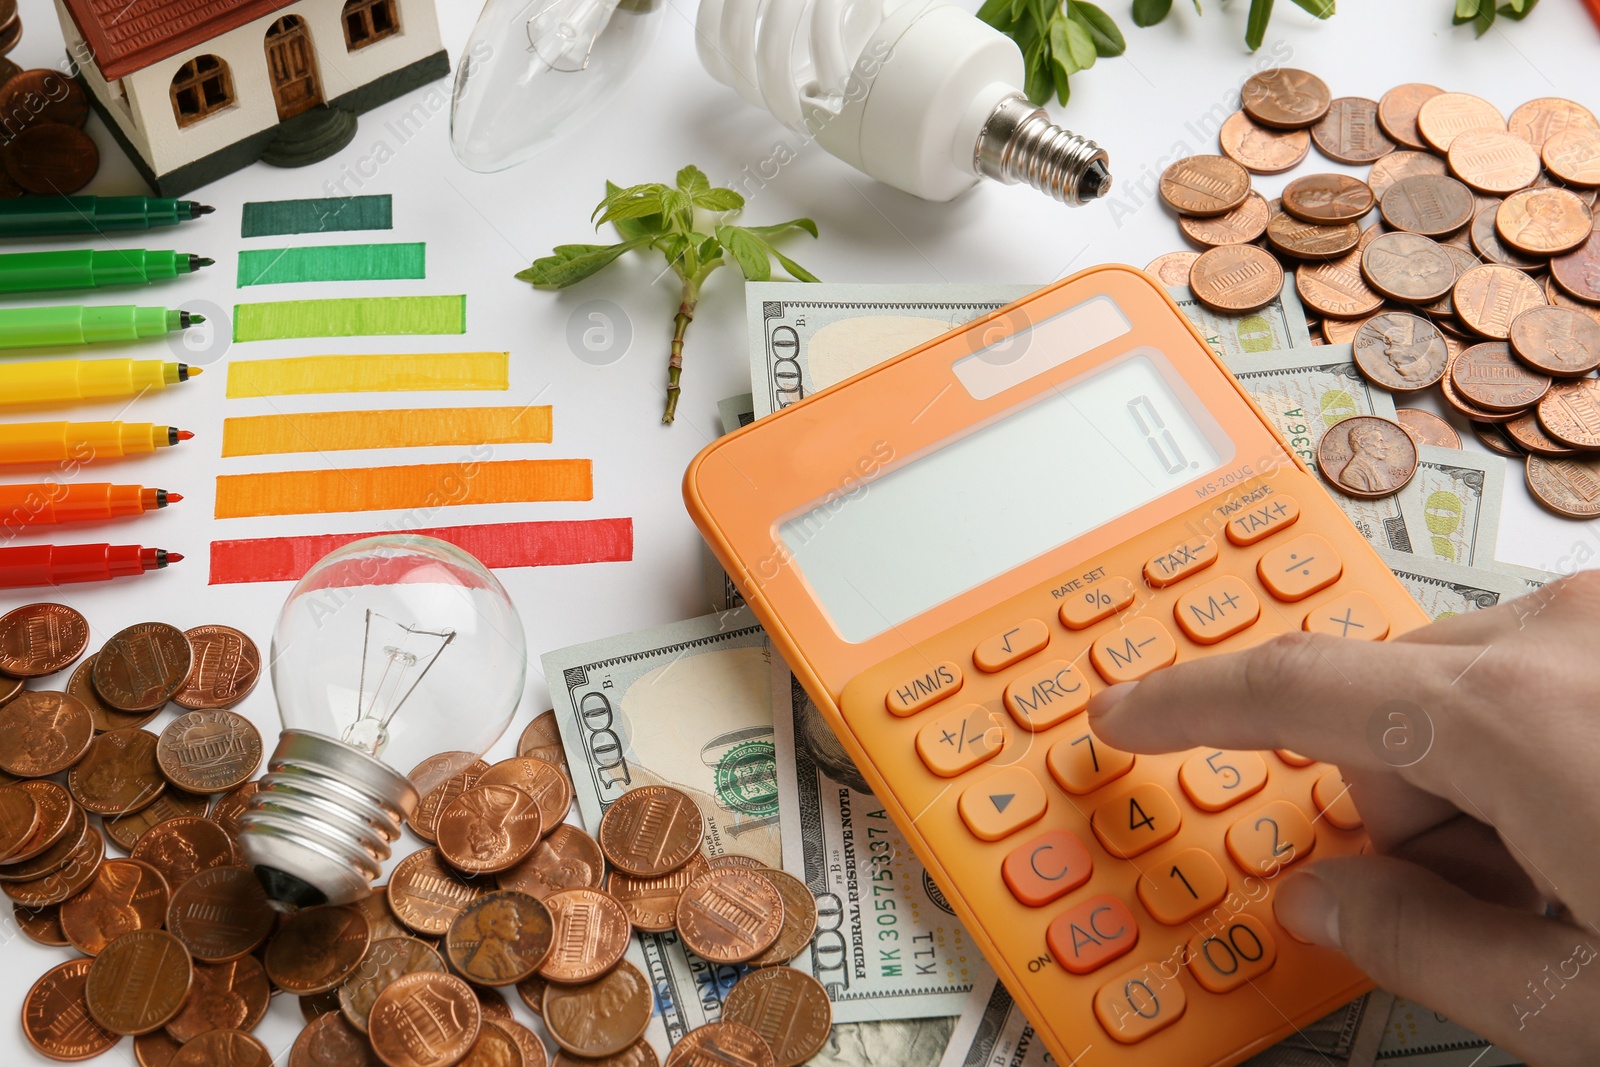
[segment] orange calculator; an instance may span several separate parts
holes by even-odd
[[[1305,858],[1359,852],[1367,839],[1337,770],[1290,753],[1196,750],[1157,757],[1115,751],[1091,735],[1084,712],[1091,693],[1186,658],[1239,649],[1289,631],[1314,631],[1377,641],[1428,620],[1157,284],[1134,269],[1111,265],[1082,272],[720,439],[694,459],[684,479],[687,505],[710,545],[1058,1063],[1176,1067],[1235,1064],[1371,988],[1365,976],[1339,954],[1294,940],[1273,918],[1275,877]]]

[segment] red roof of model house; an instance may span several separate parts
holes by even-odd
[[[87,43],[94,61],[104,79],[115,80],[292,4],[296,0],[61,0]]]

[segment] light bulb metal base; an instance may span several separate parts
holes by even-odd
[[[280,905],[297,906],[319,903],[347,903],[366,898],[406,820],[418,806],[418,792],[408,779],[367,754],[332,738],[310,731],[284,731],[257,790],[240,820],[239,843],[246,862],[256,868],[269,892]]]
[[[981,174],[1007,184],[1025,183],[1073,207],[1108,194],[1112,184],[1107,153],[1093,141],[1055,125],[1044,110],[1031,104],[1020,93],[1005,97],[993,110],[980,133],[974,156],[974,167]]]

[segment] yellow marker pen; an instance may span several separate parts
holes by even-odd
[[[194,436],[192,432],[165,425],[125,422],[40,422],[36,423],[0,424],[0,464],[23,464],[64,462],[70,459],[82,462],[120,458],[128,455],[153,452],[158,448],[173,446]]]
[[[87,400],[133,396],[149,390],[159,390],[203,373],[201,369],[184,364],[154,360],[104,359],[0,363],[0,406],[75,402]]]

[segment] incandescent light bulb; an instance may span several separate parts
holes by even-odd
[[[343,547],[318,562],[297,584],[283,605],[271,643],[271,675],[285,731],[241,823],[240,846],[273,899],[293,907],[363,899],[421,795],[474,761],[504,733],[523,692],[527,650],[520,618],[500,582],[478,560],[454,546],[426,536],[370,537]]]

